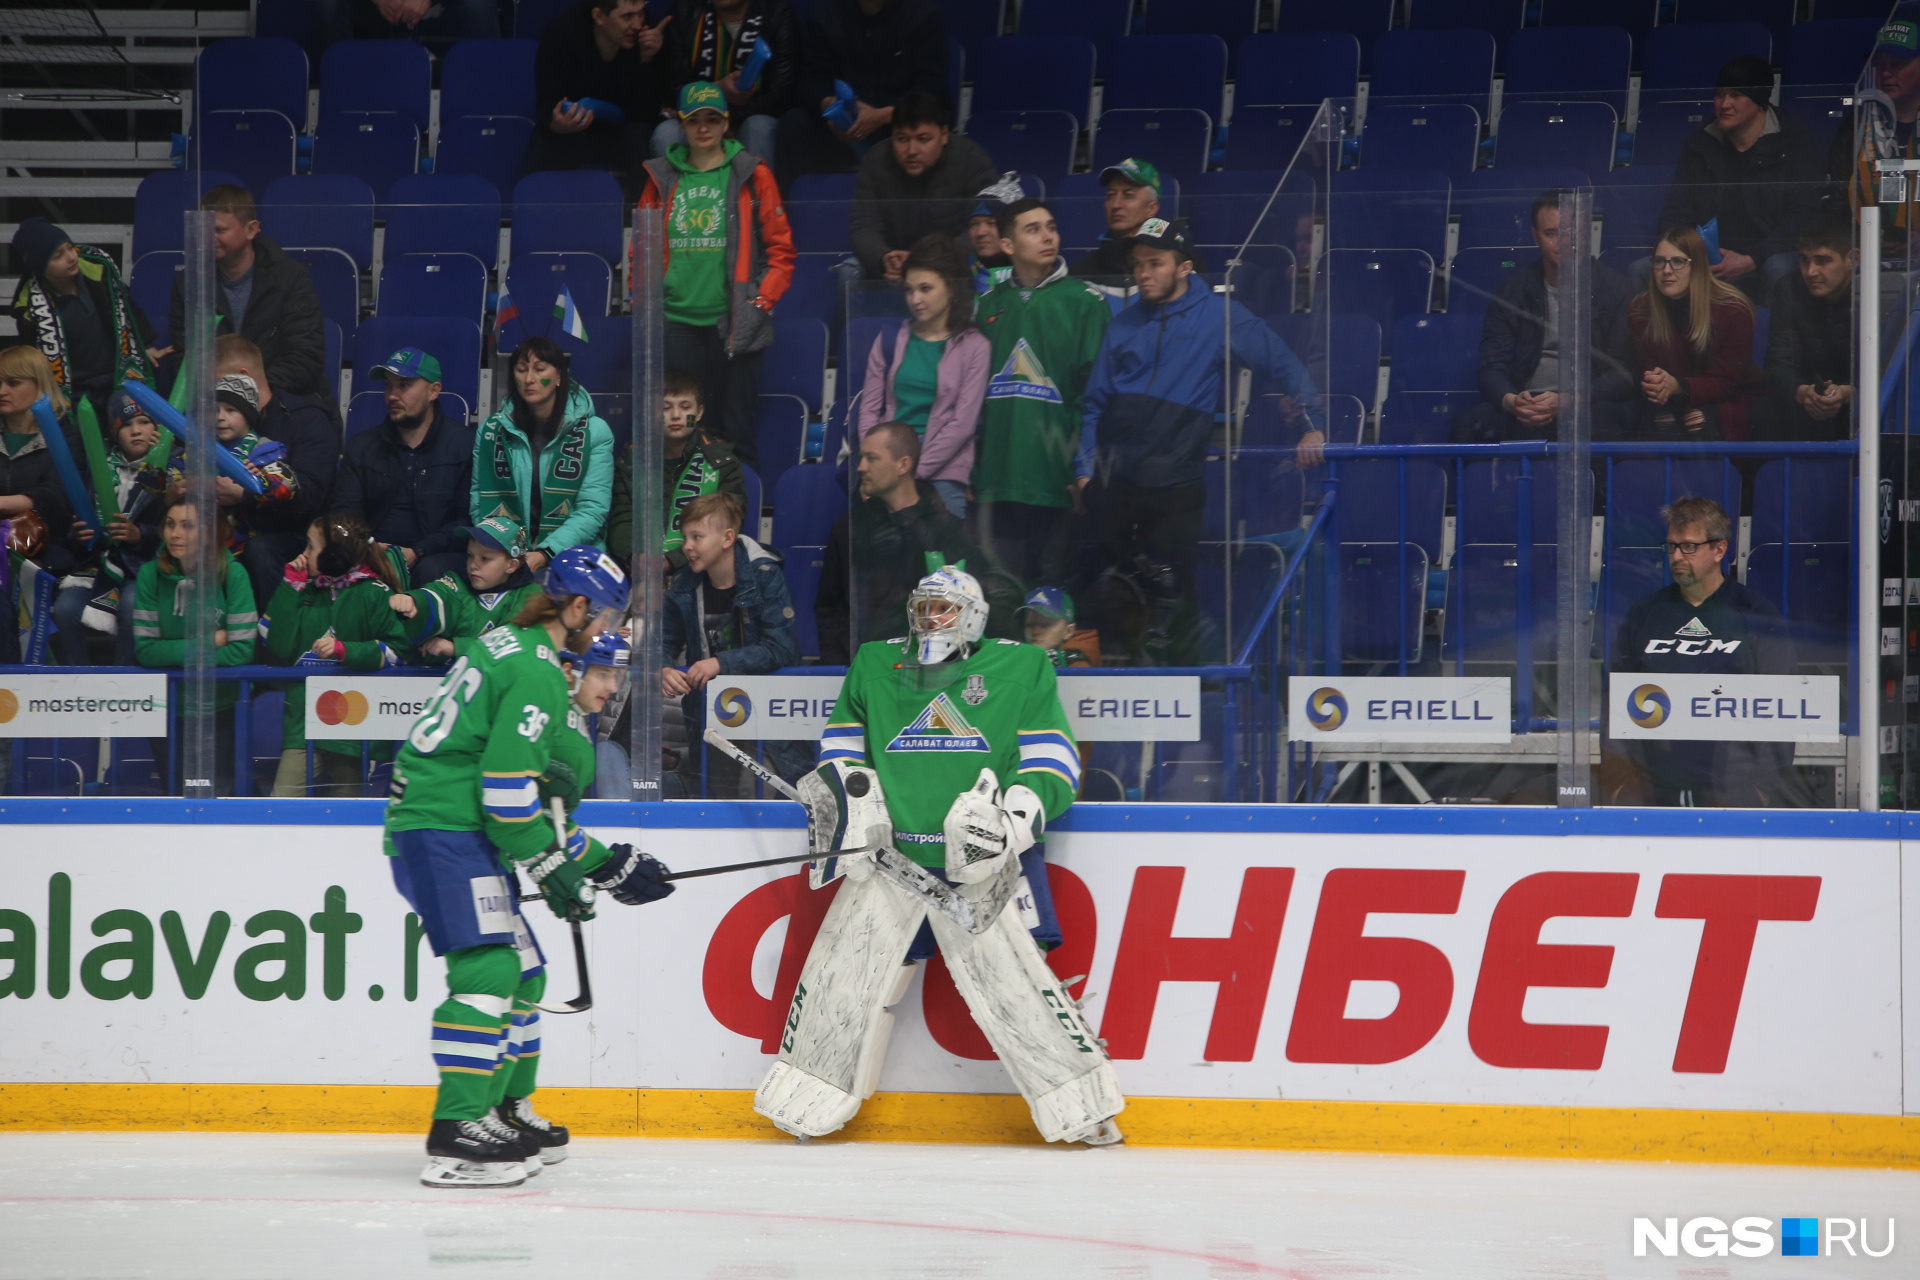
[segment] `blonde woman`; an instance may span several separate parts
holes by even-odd
[[[1758,394],[1758,372],[1752,359],[1754,310],[1746,295],[1711,275],[1706,245],[1696,229],[1681,226],[1665,232],[1654,250],[1647,287],[1629,303],[1627,324],[1639,368],[1639,434],[1646,437],[1703,440],[1745,440],[1749,412]]]
[[[0,521],[8,521],[6,544],[49,574],[60,575],[73,565],[75,557],[71,539],[72,511],[32,406],[40,397],[47,396],[58,418],[65,419],[69,403],[44,355],[31,347],[15,346],[0,350]],[[0,664],[21,662],[18,631],[11,626],[0,626]],[[71,454],[78,460],[84,457],[78,439],[68,427],[65,432]],[[19,573],[5,602],[15,607],[21,582],[32,575]]]

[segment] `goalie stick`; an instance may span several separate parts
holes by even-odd
[[[878,869],[897,885],[971,934],[979,935],[989,929],[1016,893],[1020,876],[1019,859],[1010,856],[998,874],[963,893],[893,848],[884,846],[871,851]],[[785,797],[807,808],[795,787],[749,756],[711,727],[704,733],[704,739]],[[869,851],[864,849],[842,851],[832,856],[845,857]],[[790,860],[795,862],[813,861],[817,854]]]

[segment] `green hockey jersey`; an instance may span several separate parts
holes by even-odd
[[[1021,782],[1037,792],[1048,819],[1055,819],[1069,807],[1079,787],[1081,767],[1077,749],[1058,697],[1055,670],[1041,648],[1009,640],[987,640],[955,669],[951,679],[939,690],[920,690],[904,668],[909,652],[905,639],[866,643],[857,652],[821,740],[820,762],[839,760],[874,767],[886,798],[900,851],[925,866],[945,865],[944,820],[957,794],[974,786],[983,767],[992,768],[1002,788]]]
[[[989,379],[982,411],[972,485],[978,502],[1008,501],[1060,508],[1067,507],[1081,435],[1083,392],[1112,315],[1106,298],[1088,282],[1068,276],[1063,260],[1053,274],[1031,291],[1010,278],[996,285],[979,300],[977,322],[990,341]]]
[[[546,629],[505,626],[457,643],[455,663],[410,731],[394,765],[392,798],[386,813],[387,831],[426,829],[484,832],[509,860],[522,861],[552,846],[552,822],[544,811],[539,779],[549,774],[555,757],[575,759],[568,717],[573,710],[566,677]],[[607,849],[568,821],[567,841],[587,870],[595,869],[608,857]],[[588,783],[591,779],[591,745],[583,741]]]
[[[539,584],[531,580],[493,592],[476,593],[462,575],[447,574],[407,594],[415,604],[415,617],[403,621],[407,643],[417,646],[432,638],[467,639],[508,624],[527,600],[543,592]]]

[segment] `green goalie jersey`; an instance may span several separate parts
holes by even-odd
[[[987,640],[956,668],[940,690],[921,690],[905,666],[910,651],[904,638],[864,644],[856,655],[821,740],[820,762],[839,760],[873,767],[879,776],[901,852],[928,867],[945,865],[944,820],[957,794],[974,786],[983,767],[992,768],[1003,789],[1018,782],[1035,790],[1050,821],[1068,809],[1080,785],[1080,759],[1058,694],[1054,668],[1041,648],[1009,640]]]
[[[455,664],[414,724],[396,760],[386,822],[387,831],[426,829],[482,832],[509,859],[519,862],[549,848],[553,824],[544,811],[540,783],[546,778],[552,794],[568,795],[555,781],[568,773],[575,779],[568,810],[592,782],[592,747],[569,721],[573,711],[568,682],[545,629],[505,626],[457,643]],[[568,845],[587,870],[596,869],[609,855],[604,847],[569,822]]]

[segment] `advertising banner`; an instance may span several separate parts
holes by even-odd
[[[772,676],[717,676],[706,685],[708,724],[717,727],[726,738],[737,740],[817,740],[823,733],[843,679],[836,675],[776,675]]]
[[[1288,740],[1330,744],[1346,742],[1507,742],[1511,739],[1512,703],[1509,677],[1331,677],[1297,676],[1289,680]]]
[[[1660,673],[1611,673],[1609,677],[1609,737],[1619,739],[1711,740],[1715,741],[1840,742],[1840,677],[1828,675],[1715,675]]]
[[[0,675],[0,737],[166,737],[168,678],[162,673],[138,674]]]
[[[403,740],[442,682],[441,677],[360,677],[316,676],[305,679],[307,737],[316,740]]]

